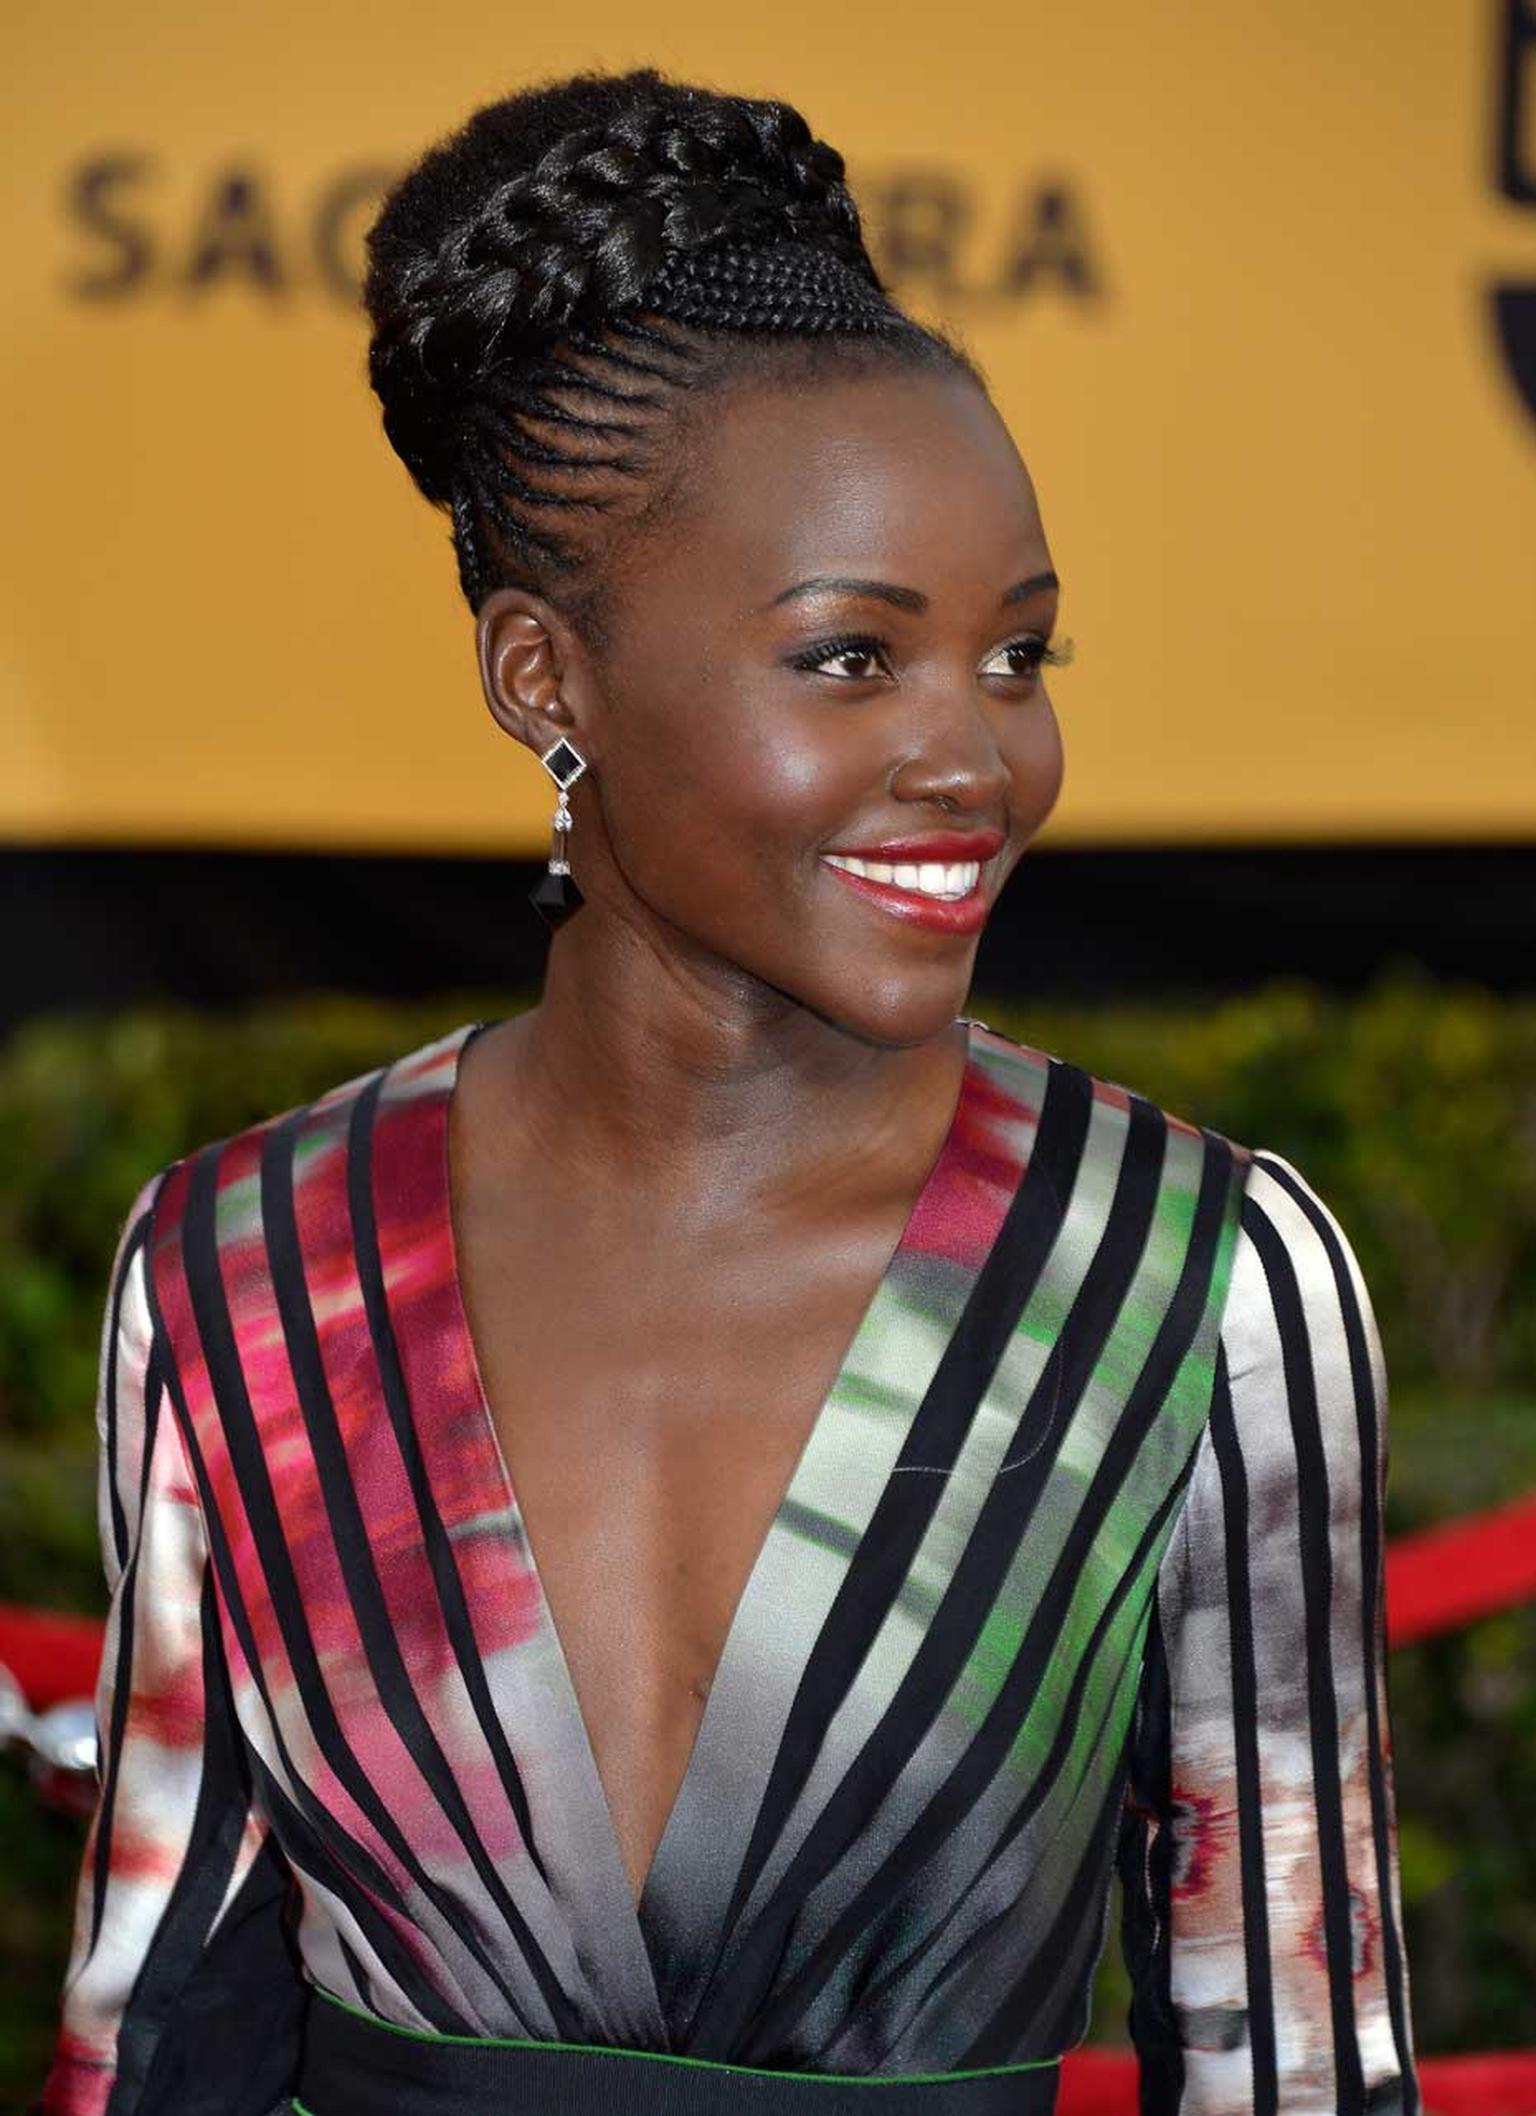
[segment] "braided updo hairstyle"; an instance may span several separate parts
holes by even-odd
[[[866,249],[841,157],[786,103],[722,95],[642,69],[620,75],[582,74],[489,103],[429,153],[390,191],[368,235],[365,305],[373,325],[368,364],[389,439],[425,498],[450,516],[461,589],[473,610],[496,585],[515,584],[545,595],[598,640],[603,632],[603,531],[614,519],[654,519],[686,460],[686,416],[706,392],[738,378],[783,378],[874,363],[955,370],[981,380],[958,347],[908,318],[889,298]]]

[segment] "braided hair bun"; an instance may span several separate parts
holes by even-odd
[[[645,472],[643,435],[669,392],[716,378],[732,362],[719,341],[814,339],[845,342],[884,336],[959,359],[953,348],[915,326],[888,297],[867,251],[841,156],[787,103],[724,95],[643,69],[619,75],[583,74],[490,103],[424,156],[389,194],[368,236],[364,300],[373,328],[368,364],[389,439],[426,499],[452,512],[463,588],[474,605],[494,551],[498,574],[535,584],[578,563],[565,509],[611,505],[619,484]]]

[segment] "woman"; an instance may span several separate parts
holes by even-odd
[[[542,907],[556,929],[539,1006],[468,1026],[152,1177],[122,1232],[102,1358],[103,1532],[114,1606],[100,1699],[104,1790],[85,1865],[50,2116],[507,2111],[1050,2111],[1062,2052],[1081,2039],[1118,1856],[1146,2109],[1416,2109],[1382,1654],[1383,1363],[1367,1293],[1345,1236],[1299,1173],[962,1014],[985,914],[1059,795],[1062,747],[1046,690],[1058,588],[1030,481],[975,369],[892,306],[868,261],[840,159],[785,105],[723,97],[644,73],[562,82],[485,108],[399,184],[370,236],[371,371],[390,437],[426,498],[448,513],[490,711],[562,789]]]

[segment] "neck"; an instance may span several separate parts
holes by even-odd
[[[965,1032],[952,1022],[919,1044],[894,1047],[860,1037],[728,966],[685,967],[626,930],[582,914],[556,937],[540,1004],[522,1021],[515,1073],[519,1129],[576,1180],[622,1171],[652,1198],[718,1196],[738,1209],[744,1196],[785,1197],[862,1163],[871,1173],[936,1153],[958,1092],[967,1048]]]

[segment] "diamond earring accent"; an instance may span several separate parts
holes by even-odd
[[[539,759],[559,789],[553,824],[552,846],[546,873],[530,893],[530,901],[552,931],[581,906],[584,900],[574,880],[566,853],[572,821],[568,799],[569,788],[586,768],[586,760],[568,739],[562,737]]]

